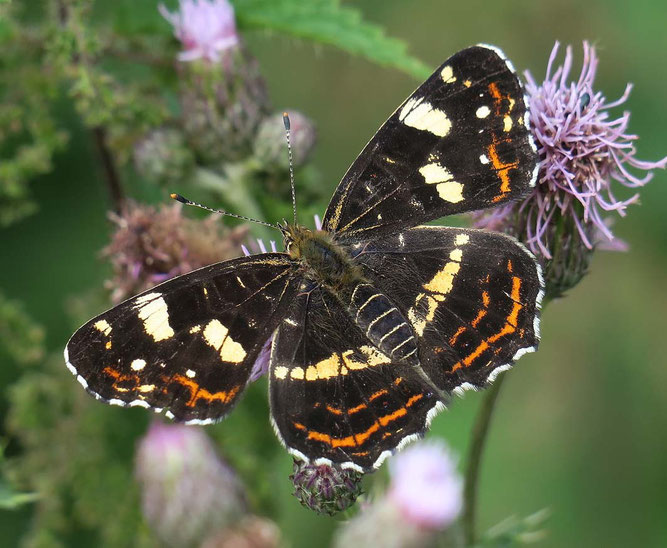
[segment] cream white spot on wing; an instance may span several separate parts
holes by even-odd
[[[509,115],[505,115],[507,116],[504,116],[504,132],[508,132],[511,130],[513,122],[512,123],[512,119]]]
[[[463,200],[462,192],[463,188],[463,184],[453,181],[452,175],[447,168],[437,163],[430,163],[421,167],[419,171],[427,184],[436,184],[438,193],[442,199],[451,203],[457,203]]]
[[[146,365],[146,361],[142,359],[136,359],[132,361],[131,365],[131,369],[135,371],[139,371],[143,370]]]
[[[299,367],[294,367],[290,372],[290,377],[294,379],[298,379],[303,380],[305,375],[303,368]]]
[[[279,379],[281,379],[281,380],[286,378],[289,371],[287,367],[283,366],[279,366],[274,369],[274,376]]]
[[[431,280],[423,285],[423,289],[427,292],[418,294],[415,300],[414,306],[408,310],[408,319],[419,336],[422,336],[427,325],[434,320],[437,309],[440,303],[444,302],[448,293],[452,290],[454,280],[460,269],[460,263],[462,259],[462,250],[457,247],[450,252],[450,259],[439,272],[437,272]],[[465,234],[458,234],[455,240],[457,246],[464,246],[469,240],[469,236]]]
[[[203,334],[205,340],[210,346],[219,351],[222,360],[226,362],[237,363],[241,363],[245,357],[246,353],[242,346],[228,335],[229,331],[219,320],[215,319],[209,322],[204,329]]]
[[[447,182],[438,184],[437,189],[439,195],[442,199],[451,203],[457,203],[463,200],[462,192],[463,190],[463,184],[453,181]]]
[[[420,174],[424,177],[425,182],[428,184],[435,184],[443,182],[452,181],[453,177],[447,168],[437,163],[430,163],[423,166],[419,169]]]
[[[460,246],[464,245],[468,243],[470,238],[468,234],[462,233],[463,234],[458,234],[455,239],[455,244],[456,246]]]
[[[142,385],[138,388],[140,392],[144,393],[148,392],[152,392],[155,388],[155,386],[154,384],[151,384],[147,385]]]
[[[188,369],[186,372],[186,376],[190,378],[194,378],[196,376],[196,372],[194,370]]]
[[[169,315],[167,305],[160,293],[150,293],[137,299],[135,307],[138,311],[138,316],[143,322],[145,332],[153,338],[156,342],[170,338],[175,334],[169,323]]]
[[[489,163],[489,159],[486,155],[482,154],[483,155],[480,155],[479,159],[481,163],[486,165],[487,164]]]
[[[481,118],[485,118],[490,114],[490,110],[489,107],[484,105],[484,106],[479,107],[476,112],[476,116],[481,119]]]
[[[453,282],[454,278],[460,269],[460,263],[453,261],[446,263],[444,268],[435,275],[431,281],[423,286],[426,290],[436,294],[445,295],[449,293],[453,286]]]
[[[442,70],[441,72],[441,76],[444,82],[447,83],[453,83],[455,82],[457,78],[453,75],[453,70],[451,66],[450,65],[446,65]]]
[[[94,327],[105,335],[108,336],[112,330],[112,328],[109,323],[105,320],[100,320],[94,324]]]
[[[195,334],[202,330],[200,325],[196,325],[192,327],[191,327],[189,331],[190,334]]]
[[[422,99],[410,98],[402,108],[399,114],[399,120],[408,126],[420,130],[427,131],[437,136],[442,137],[446,136],[450,131],[452,124],[445,112],[434,108],[431,104]]]

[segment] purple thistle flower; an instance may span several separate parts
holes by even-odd
[[[397,455],[389,462],[390,484],[385,494],[364,507],[356,517],[346,523],[338,532],[334,546],[340,548],[351,546],[385,546],[400,547],[435,546],[437,538],[457,519],[462,507],[462,480],[456,471],[455,462],[450,452],[442,441],[416,443]]]
[[[242,487],[234,472],[217,454],[213,445],[200,427],[175,424],[164,424],[155,419],[137,447],[135,473],[141,487],[141,503],[144,517],[162,543],[171,546],[194,546],[237,523],[246,513],[246,503]]]
[[[109,259],[113,267],[114,277],[105,284],[112,289],[112,301],[118,302],[141,291],[152,287],[168,279],[210,264],[235,257],[240,243],[247,233],[247,227],[229,229],[220,224],[217,215],[212,215],[202,221],[195,221],[183,216],[181,204],[162,205],[158,208],[129,202],[120,214],[111,213],[110,217],[115,227],[110,243],[103,251],[103,256]]]
[[[537,144],[541,162],[537,186],[523,201],[474,214],[474,226],[513,234],[529,247],[547,267],[547,292],[552,281],[552,296],[556,296],[576,284],[586,271],[592,250],[596,247],[603,249],[624,250],[626,245],[614,237],[610,227],[613,220],[606,215],[613,211],[625,217],[627,206],[638,201],[638,193],[626,199],[617,198],[612,187],[613,180],[627,188],[640,188],[652,179],[651,169],[667,167],[667,157],[653,163],[636,159],[634,142],[638,137],[628,132],[629,111],[617,118],[611,118],[611,109],[626,102],[632,86],[628,85],[620,98],[610,102],[593,87],[598,61],[594,47],[584,42],[584,57],[581,72],[576,82],[569,79],[572,63],[572,48],[567,46],[563,66],[554,67],[559,47],[558,41],[551,52],[544,81],[538,85],[530,73],[526,74],[532,132]],[[630,170],[646,171],[638,176]]]
[[[174,26],[174,34],[181,42],[185,49],[177,57],[182,61],[192,61],[198,59],[203,59],[213,62],[218,62],[221,58],[221,53],[240,44],[237,32],[233,6],[226,0],[180,0],[179,10],[175,12],[169,12],[163,4],[159,5],[159,10],[163,17]]]
[[[450,525],[458,516],[462,507],[462,481],[456,470],[456,463],[445,443],[432,441],[416,444],[397,454],[389,463],[391,479],[388,496],[399,509],[406,520],[416,525],[429,529],[443,529]]]

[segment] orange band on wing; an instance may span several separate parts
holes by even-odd
[[[186,404],[189,407],[193,407],[201,398],[208,402],[219,401],[226,404],[231,402],[238,393],[241,387],[240,386],[236,386],[227,391],[210,392],[204,388],[202,388],[193,380],[181,375],[173,375],[172,380],[189,389],[191,394],[190,398]]]
[[[333,448],[344,447],[356,447],[361,445],[376,432],[399,418],[407,415],[407,409],[423,398],[423,394],[415,394],[409,398],[404,406],[387,415],[381,417],[371,426],[363,432],[340,438],[336,438],[324,433],[308,430],[302,423],[292,422],[295,428],[308,432],[307,439],[318,441],[326,444]]]
[[[494,343],[502,337],[510,334],[516,331],[518,323],[518,315],[523,306],[520,301],[521,279],[516,276],[512,276],[512,288],[510,296],[513,302],[512,309],[506,318],[505,323],[501,330],[481,341],[475,350],[474,350],[464,358],[453,366],[452,371],[455,371],[463,367],[468,367],[485,351],[490,347],[490,343]],[[507,267],[509,272],[512,272],[512,263],[508,260]]]
[[[489,154],[489,158],[501,181],[501,193],[493,198],[492,202],[497,202],[503,199],[505,194],[511,191],[509,174],[509,170],[518,167],[519,163],[518,161],[510,163],[504,163],[500,158],[497,151],[497,145],[503,142],[511,142],[511,139],[498,140],[494,132],[493,135],[493,141],[487,149]],[[495,82],[491,82],[488,86],[489,91],[494,99],[495,116],[500,117],[502,114],[502,103],[503,99],[509,99],[509,106],[507,116],[511,112],[513,104],[510,97],[502,95]]]

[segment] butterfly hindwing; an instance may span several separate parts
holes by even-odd
[[[490,207],[524,195],[536,181],[537,153],[528,128],[528,117],[522,87],[510,64],[497,49],[486,46],[476,46],[461,51],[451,57],[399,107],[378,131],[345,174],[328,207],[323,224],[325,230],[366,238],[373,234],[392,233],[442,216]]]
[[[390,296],[411,324],[418,342],[420,364],[424,371],[441,390],[452,392],[463,387],[482,387],[499,372],[523,354],[535,350],[539,340],[539,311],[543,285],[540,269],[531,254],[513,238],[501,234],[478,230],[426,226],[416,228],[368,242],[352,244],[351,250],[373,284]]]
[[[98,398],[119,405],[138,405],[159,411],[166,410],[168,415],[180,421],[202,423],[218,421],[235,404],[244,388],[258,353],[282,317],[297,288],[293,272],[293,262],[285,254],[267,254],[237,259],[209,266],[168,281],[126,301],[86,323],[72,336],[65,350],[67,365],[86,389]]]
[[[423,433],[431,417],[442,405],[426,378],[413,366],[395,362],[372,345],[350,318],[340,301],[319,287],[309,287],[301,291],[289,313],[278,329],[272,350],[270,377],[270,396],[272,419],[279,437],[293,454],[303,460],[313,460],[317,463],[329,461],[347,467],[368,471],[376,467],[401,443]]]

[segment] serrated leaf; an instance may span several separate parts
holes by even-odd
[[[342,6],[338,0],[233,0],[239,28],[243,30],[257,29],[273,31],[333,46],[381,65],[396,68],[420,80],[425,79],[430,73],[429,68],[416,58],[407,53],[406,44],[398,39],[388,37],[380,26],[364,21],[360,12],[347,6]]]

